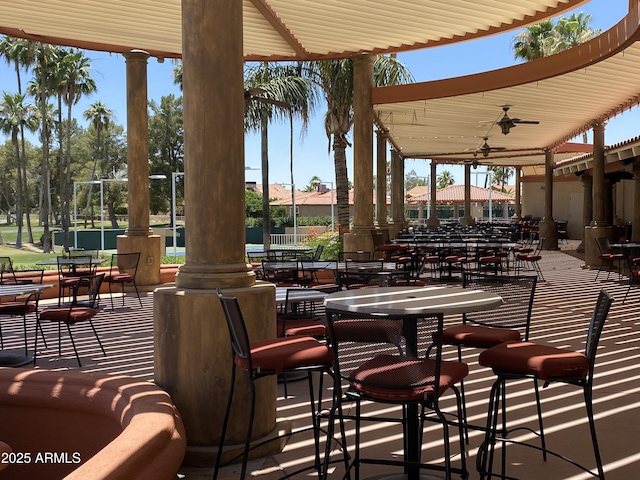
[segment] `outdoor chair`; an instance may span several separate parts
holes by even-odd
[[[538,262],[542,259],[541,252],[545,242],[545,237],[540,237],[534,251],[530,253],[516,253],[515,265],[516,269],[516,274],[519,274],[521,269],[528,269],[535,272],[541,281],[545,281],[545,280]]]
[[[624,260],[626,261],[627,265],[629,282],[628,287],[622,302],[624,304],[633,284],[636,283],[640,283],[640,246],[623,245],[622,248]]]
[[[0,284],[6,285],[7,284],[16,284],[16,279],[11,258],[7,256],[5,257],[0,257]]]
[[[120,253],[112,254],[111,265],[109,274],[105,276],[104,281],[108,283],[112,310],[114,309],[112,287],[112,285],[120,285],[122,296],[122,305],[124,308],[125,300],[124,288],[125,284],[133,284],[141,309],[142,304],[136,281],[136,276],[140,255],[139,251],[133,253]]]
[[[59,288],[58,297],[58,301],[59,305],[64,302],[65,296],[71,297],[72,290],[77,284],[81,277],[95,275],[97,269],[98,263],[92,261],[92,256],[77,255],[73,257],[75,261],[80,263],[73,264],[67,263],[67,257],[57,257],[58,277],[58,284]],[[66,291],[69,295],[64,295]]]
[[[246,371],[248,384],[251,393],[250,408],[248,412],[241,412],[247,419],[247,428],[242,456],[242,464],[239,478],[244,480],[251,443],[251,436],[255,412],[256,396],[255,382],[260,378],[293,372],[307,372],[309,386],[310,408],[314,434],[315,447],[315,458],[313,468],[320,469],[319,443],[320,439],[320,419],[316,407],[312,374],[316,372],[320,372],[320,383],[318,389],[318,408],[320,408],[322,391],[322,373],[330,373],[332,356],[328,347],[312,337],[300,336],[259,340],[250,342],[240,307],[236,298],[227,296],[218,291],[218,296],[225,316],[230,338],[232,359],[231,364],[231,376],[229,386],[229,393],[215,465],[213,480],[217,479],[222,462],[225,438],[233,401],[236,372],[238,367]]]
[[[327,333],[325,325],[320,320],[315,310],[316,306],[314,302],[303,300],[307,289],[303,288],[287,288],[285,302],[282,310],[277,314],[277,333],[278,337],[282,337],[300,335],[310,336],[316,338],[325,338]]]
[[[622,266],[625,258],[623,253],[614,253],[611,248],[607,237],[598,237],[595,239],[599,252],[599,257],[601,261],[595,280],[597,280],[599,275],[606,267],[607,273],[607,281],[611,272],[615,267],[618,271],[619,281],[622,277]]]
[[[582,388],[598,475],[583,466],[547,449],[542,426],[542,415],[539,401],[537,403],[540,431],[536,432],[526,427],[516,428],[532,432],[540,438],[541,447],[530,444],[526,445],[565,460],[598,478],[604,480],[604,473],[598,445],[593,414],[592,391],[594,368],[599,339],[609,310],[614,299],[601,289],[592,315],[588,330],[584,354],[573,350],[529,342],[505,342],[486,350],[480,354],[479,361],[480,365],[491,368],[497,377],[492,386],[487,419],[485,439],[478,453],[478,466],[481,477],[492,476],[496,441],[506,442],[502,447],[502,465],[500,478],[511,478],[506,476],[506,443],[523,444],[506,437],[515,429],[507,430],[506,404],[506,380],[534,379],[543,381],[545,387],[554,382],[577,386]],[[498,427],[498,415],[503,419]]]
[[[298,260],[286,260],[264,259],[262,261],[262,270],[264,279],[273,283],[277,286],[283,286],[290,287],[300,286],[300,282],[298,280]]]
[[[79,277],[79,281],[72,285],[72,300],[68,304],[55,307],[48,307],[42,310],[39,314],[37,320],[38,327],[41,329],[41,322],[45,321],[58,323],[58,355],[62,356],[61,345],[61,331],[63,323],[66,326],[79,367],[82,366],[73,335],[71,327],[83,322],[88,322],[94,334],[104,356],[106,356],[106,353],[94,326],[92,320],[99,312],[99,294],[100,288],[104,279],[104,274]],[[36,364],[37,346],[37,334],[34,346],[34,365]],[[86,299],[80,299],[81,291],[86,288]]]
[[[11,319],[22,316],[25,354],[28,355],[27,322],[27,315],[34,314],[36,319],[36,336],[39,330],[46,345],[46,341],[40,325],[37,321],[40,292],[30,294],[12,298],[9,300],[0,302],[0,317],[4,318],[7,317]],[[42,284],[44,270],[26,270],[20,272],[20,279],[23,283],[19,284]],[[2,320],[0,320],[0,349],[4,348],[2,329]]]
[[[443,361],[441,345],[438,341],[431,357],[415,357],[385,349],[379,342],[368,344],[354,343],[354,339],[367,341],[365,337],[355,338],[352,331],[363,335],[371,330],[371,325],[380,322],[402,324],[398,319],[363,318],[329,312],[327,317],[329,332],[329,346],[334,356],[333,366],[334,380],[334,404],[329,412],[328,439],[333,439],[335,417],[354,420],[354,447],[349,453],[350,461],[342,478],[360,479],[360,464],[391,465],[411,470],[434,469],[444,473],[446,479],[451,479],[454,472],[466,478],[466,465],[460,394],[455,385],[469,373],[465,363]],[[361,453],[361,421],[402,424],[405,434],[407,422],[420,422],[420,431],[425,420],[442,424],[444,442],[444,466],[433,464],[406,462],[393,456],[386,458],[364,458]],[[439,400],[448,390],[452,390],[456,397],[460,451],[461,468],[453,468],[449,441],[449,426],[451,422],[440,408]],[[380,403],[402,407],[398,416],[386,415],[367,415],[362,406],[370,403]],[[427,323],[441,334],[444,316],[415,320]],[[409,418],[407,408],[410,404],[422,409],[417,418]],[[355,402],[354,413],[347,416],[342,404]],[[325,462],[330,459],[331,443],[327,440]],[[406,454],[407,440],[405,436],[404,446]],[[420,445],[411,447],[420,451]],[[344,381],[349,385],[343,390]]]
[[[462,324],[449,327],[442,331],[442,344],[457,347],[458,360],[462,362],[462,348],[468,348],[487,349],[507,341],[516,342],[521,340],[528,341],[529,337],[531,314],[538,276],[500,276],[470,272],[465,272],[462,287],[472,289],[488,291],[501,296],[503,300],[502,305],[496,309],[462,314]],[[463,416],[466,420],[466,405],[464,384],[462,380],[460,388],[462,397]],[[536,383],[536,397],[539,397],[537,390]]]

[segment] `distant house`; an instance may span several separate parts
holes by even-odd
[[[489,219],[489,203],[491,199],[492,217],[508,219],[514,214],[515,200],[515,193],[502,193],[499,187],[495,186],[491,189],[471,185],[470,189],[471,211],[471,216],[476,219]],[[452,185],[437,190],[436,195],[437,214],[439,219],[458,219],[464,215],[464,185]],[[421,218],[420,210],[425,209],[424,217],[426,217],[426,205],[430,203],[430,192],[428,186],[417,186],[407,192],[406,199],[407,219],[414,219]],[[514,192],[515,187],[506,186],[507,192]]]

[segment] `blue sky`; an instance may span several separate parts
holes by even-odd
[[[515,31],[481,40],[454,45],[400,54],[399,59],[405,63],[417,81],[424,81],[470,74],[506,67],[515,63],[510,46],[513,37],[519,32]],[[126,125],[126,79],[124,58],[118,54],[89,51],[85,54],[91,59],[93,72],[98,88],[97,93],[83,99],[74,107],[75,117],[83,123],[82,114],[94,101],[103,101],[115,114],[117,124]],[[300,138],[300,128],[296,127],[294,150],[294,175],[296,187],[303,188],[315,174],[327,182],[334,179],[333,159],[323,127],[324,106],[321,102],[304,137]],[[289,127],[286,123],[270,125],[269,134],[270,156],[270,183],[289,182]],[[591,14],[593,18],[592,27],[606,30],[619,21],[627,12],[629,0],[593,0],[575,11]],[[173,82],[171,72],[174,64],[168,60],[161,64],[151,57],[148,66],[148,99],[159,101],[164,94],[182,94]],[[610,145],[639,135],[640,115],[637,108],[610,121],[607,127],[605,142]],[[253,134],[246,137],[245,146],[245,165],[250,166],[260,166],[260,144],[259,135]],[[3,62],[0,66],[0,91],[17,92],[14,71]],[[406,160],[405,171],[415,170],[418,176],[426,176],[429,172],[429,163],[423,160]],[[463,167],[447,166],[438,168],[453,173],[457,183],[463,183]],[[261,182],[260,170],[246,172],[246,180]],[[349,176],[352,177],[352,149],[348,149]]]

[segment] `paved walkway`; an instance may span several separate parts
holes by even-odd
[[[625,480],[637,478],[640,470],[640,454],[635,435],[640,429],[640,376],[637,365],[640,359],[640,288],[634,286],[624,306],[621,302],[627,289],[626,280],[619,284],[617,275],[595,281],[596,272],[582,269],[583,261],[560,251],[544,251],[541,266],[547,281],[539,284],[535,299],[530,339],[579,350],[583,349],[589,317],[600,288],[606,288],[616,299],[610,313],[601,342],[594,385],[594,404],[602,455],[608,480]],[[90,331],[79,324],[77,338],[83,367],[79,370],[126,374],[153,382],[153,294],[143,294],[144,309],[140,309],[136,298],[126,297],[126,307],[111,311],[107,297],[105,304],[108,308],[97,316],[95,322],[108,355],[103,357]],[[548,445],[587,466],[594,464],[580,390],[574,387],[553,385],[541,390]],[[509,475],[525,480],[584,479],[591,477],[571,466],[553,458],[543,463],[539,452],[512,445],[509,450]],[[283,452],[272,457],[251,461],[250,468],[259,479],[269,480],[280,477],[282,471],[292,471],[311,460],[312,442],[309,435],[303,434],[292,438]],[[477,350],[464,351],[464,361],[469,364],[471,372],[466,382],[470,423],[485,424],[488,390],[493,380],[493,373],[477,365]],[[363,455],[373,455],[381,458],[401,456],[401,430],[396,426],[369,424],[363,433]],[[306,382],[289,382],[289,399],[278,398],[278,415],[292,420],[296,428],[308,425]],[[536,425],[530,382],[514,382],[509,391],[509,417],[511,422]],[[71,347],[64,334],[62,356],[57,354],[56,328],[44,326],[50,347],[40,353],[39,368],[78,369]],[[23,343],[20,322],[2,319],[5,349],[21,352]],[[423,444],[425,460],[441,461],[440,430],[434,426],[427,426]],[[476,451],[480,441],[480,434],[473,431],[467,453],[471,480],[479,478],[474,468]],[[191,480],[210,478],[212,469],[182,469],[179,477]],[[361,471],[363,478],[385,472],[384,467],[365,466]],[[231,466],[224,469],[222,479],[238,479],[238,468]],[[383,409],[389,415],[395,409],[373,404],[373,409]],[[219,395],[212,391],[212,401],[220,401]],[[330,478],[341,478],[340,468]],[[349,441],[354,432],[349,428]],[[447,322],[460,321],[452,317]]]

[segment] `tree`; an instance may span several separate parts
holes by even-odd
[[[553,24],[551,20],[547,20],[538,24],[532,25],[527,27],[515,37],[512,43],[512,47],[514,54],[514,58],[529,61],[544,57],[548,55],[548,47],[549,43],[548,39],[552,36]]]
[[[22,126],[33,132],[37,130],[39,123],[39,119],[36,109],[31,105],[24,105],[25,95],[19,94],[10,94],[3,91],[2,100],[0,103],[0,131],[6,134],[10,135],[12,145],[15,150],[16,167],[17,171],[16,213],[18,230],[16,244],[17,249],[22,247],[22,233],[23,211],[24,203],[27,198],[24,196],[26,173],[23,177],[22,172],[26,167],[26,159],[22,158],[20,151],[19,133]]]
[[[340,59],[311,62],[306,64],[305,70],[306,74],[323,93],[327,103],[327,109],[324,120],[325,132],[329,141],[329,150],[333,149],[336,180],[336,201],[339,224],[345,227],[349,225],[348,180],[346,160],[346,148],[351,145],[347,138],[353,123],[353,102],[354,98],[353,81],[353,65],[351,59]],[[413,80],[406,67],[393,56],[377,56],[374,65],[374,85],[379,86],[406,83]]]
[[[301,191],[306,192],[312,192],[316,191],[318,186],[321,182],[321,180],[319,176],[315,175],[314,174],[309,181],[308,185],[301,190]]]
[[[436,182],[437,180],[437,188],[444,188],[448,186],[452,185],[456,182],[452,174],[447,170],[445,170],[440,173],[437,177]]]
[[[293,131],[293,117],[301,119],[303,132],[308,124],[309,116],[315,105],[315,93],[312,85],[308,79],[302,76],[302,71],[300,65],[282,65],[263,62],[250,66],[245,73],[245,92],[246,90],[245,131],[259,130],[261,134],[261,160],[262,180],[263,242],[265,250],[269,248],[270,240],[269,172],[268,149],[268,124],[273,120],[289,118],[291,131]],[[293,187],[291,195],[296,195]]]
[[[71,143],[72,109],[73,105],[77,104],[81,97],[96,92],[96,83],[91,77],[90,70],[91,66],[89,58],[85,56],[82,51],[71,49],[61,58],[60,67],[60,90],[63,102],[67,107],[66,157],[63,168],[64,178],[60,178],[63,183],[62,194],[62,221],[64,244],[66,250],[69,246],[69,237],[71,190]]]
[[[95,176],[96,168],[99,158],[102,158],[104,154],[104,146],[102,140],[102,135],[103,129],[109,125],[113,117],[113,112],[102,103],[98,101],[93,103],[83,114],[84,118],[90,121],[96,133],[97,143],[97,152],[94,153],[94,159],[91,173],[90,180],[96,180]],[[89,184],[89,190],[85,212],[84,221],[84,226],[86,229],[87,223],[87,215],[90,205],[93,184]],[[92,228],[95,227],[92,214]]]
[[[497,166],[495,167],[490,167],[487,169],[493,172],[493,183],[501,185],[501,191],[506,194],[506,185],[509,179],[515,172],[513,168],[509,167],[501,167]]]
[[[427,186],[426,177],[418,177],[414,169],[413,169],[405,175],[405,190],[410,190],[418,186]]]

